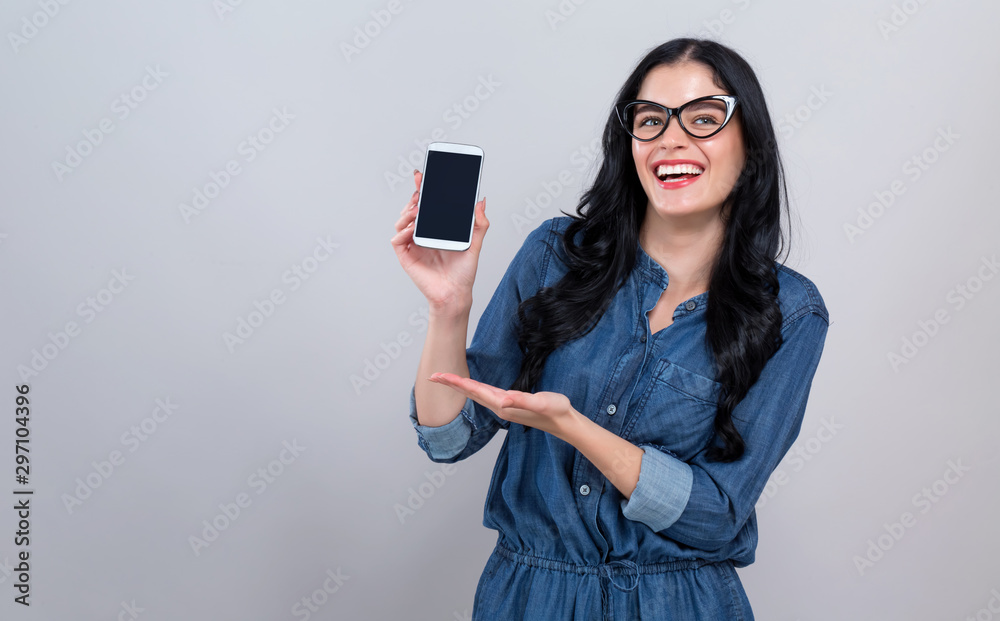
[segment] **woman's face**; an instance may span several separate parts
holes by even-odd
[[[663,134],[648,143],[632,139],[632,151],[640,181],[648,198],[646,217],[656,214],[665,219],[699,220],[707,216],[718,216],[724,201],[735,185],[746,160],[738,107],[731,119],[720,132],[706,139],[693,138],[682,130],[676,116],[672,115]],[[673,108],[700,97],[729,93],[714,84],[712,70],[700,63],[687,62],[674,65],[661,65],[648,72],[636,99],[648,100]],[[659,179],[657,172],[661,165],[693,164],[698,175],[686,175],[679,181]]]

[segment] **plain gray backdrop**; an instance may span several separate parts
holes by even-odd
[[[831,327],[799,438],[760,500],[757,563],[739,571],[758,618],[770,620],[1000,619],[997,416],[1000,207],[996,200],[1000,4],[975,1],[707,2],[353,2],[235,0],[167,2],[8,0],[0,11],[0,85],[0,344],[4,379],[0,391],[0,558],[0,615],[4,619],[466,619],[496,533],[482,527],[483,504],[501,437],[468,460],[443,469],[419,450],[406,407],[425,333],[425,301],[400,266],[388,242],[431,138],[480,145],[486,153],[482,188],[490,221],[477,277],[473,326],[527,232],[561,211],[571,212],[595,172],[595,145],[620,84],[648,49],[675,36],[712,37],[740,51],[758,73],[779,138],[795,216],[790,264],[815,282],[830,308]],[[30,385],[30,477],[23,485],[15,479],[16,386]],[[15,490],[31,489],[30,546],[16,545]],[[31,607],[15,604],[18,552],[30,548]]]

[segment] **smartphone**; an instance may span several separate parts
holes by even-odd
[[[426,151],[414,233],[414,243],[423,247],[447,250],[464,251],[471,246],[476,205],[479,192],[484,153],[478,146],[441,142],[429,143]]]

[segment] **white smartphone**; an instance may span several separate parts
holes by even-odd
[[[429,143],[426,151],[414,233],[414,243],[423,247],[447,250],[464,251],[470,247],[474,228],[475,208],[479,191],[484,154],[483,150],[478,146],[441,142]]]

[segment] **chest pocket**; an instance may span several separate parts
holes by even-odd
[[[690,459],[709,442],[712,436],[720,386],[717,382],[664,359],[658,362],[648,386],[636,410],[636,417],[630,422],[626,437],[635,444],[646,443],[668,450],[682,460]]]

